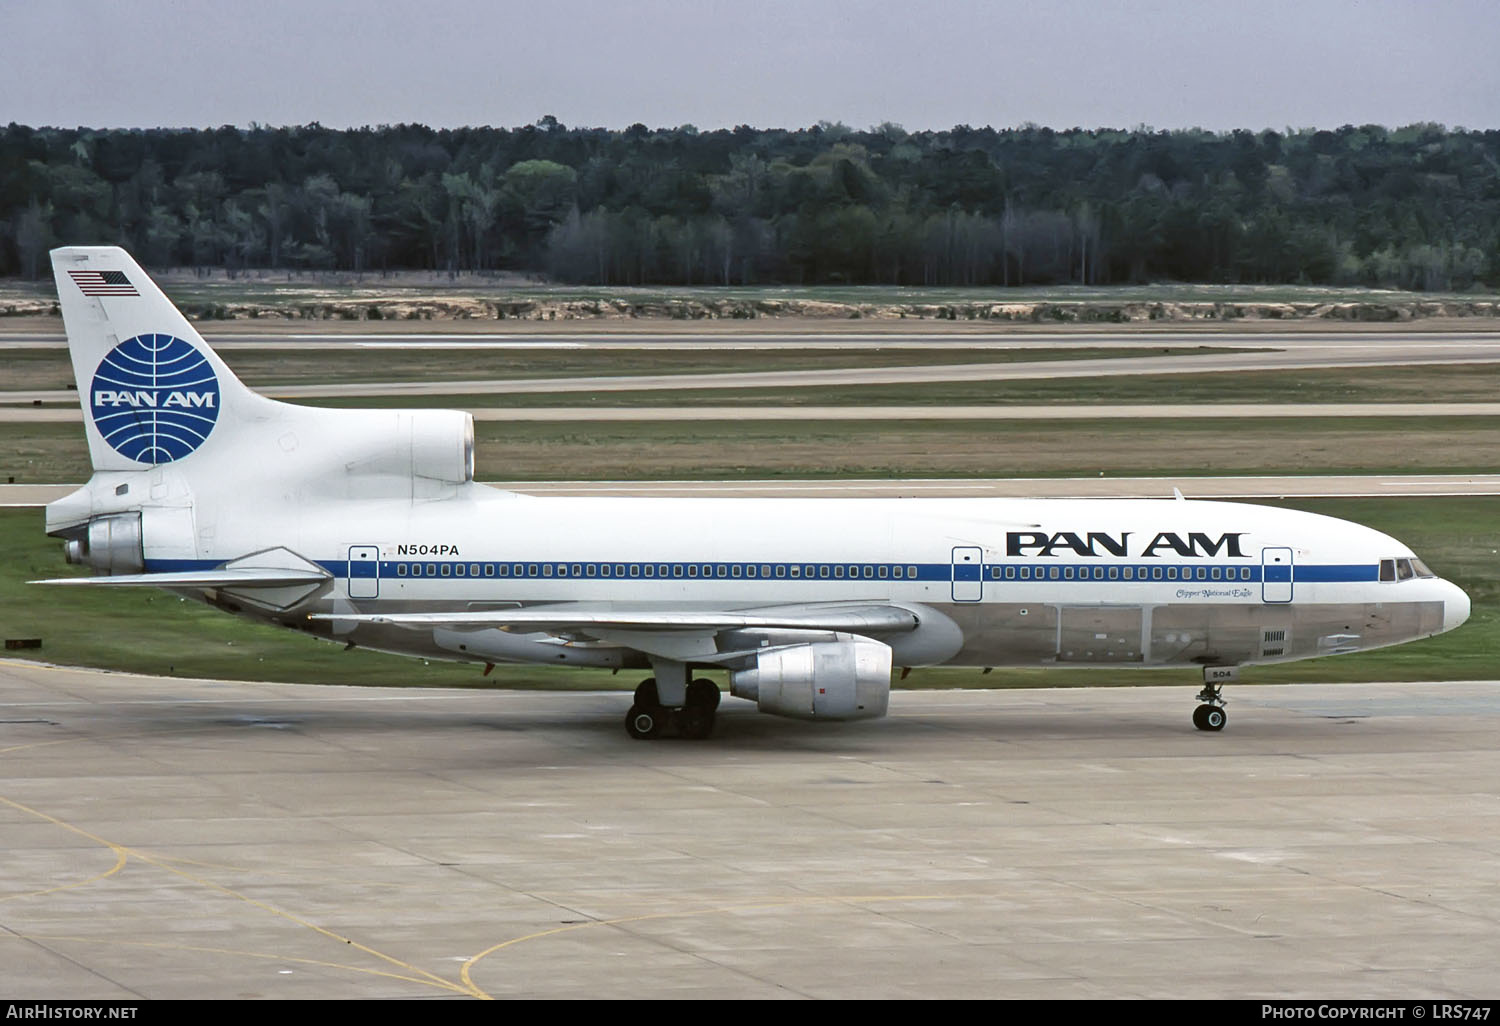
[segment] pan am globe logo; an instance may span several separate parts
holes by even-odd
[[[120,454],[136,462],[155,465],[179,460],[195,451],[207,438],[216,422],[220,406],[219,384],[210,361],[189,342],[168,334],[142,334],[119,343],[98,365],[90,391],[90,408],[95,425],[106,442]]]

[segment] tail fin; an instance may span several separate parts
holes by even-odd
[[[269,402],[245,387],[147,274],[123,249],[116,247],[66,247],[51,251],[57,290],[85,424],[92,465],[96,471],[138,470],[186,459],[224,434],[227,421],[254,416],[253,405]]]

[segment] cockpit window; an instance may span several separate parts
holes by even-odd
[[[1403,581],[1419,578],[1433,578],[1437,576],[1420,559],[1413,557],[1398,557],[1400,558],[1382,559],[1379,564],[1379,580],[1383,582],[1394,581]]]

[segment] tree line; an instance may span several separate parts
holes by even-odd
[[[523,271],[574,283],[739,285],[766,283],[936,285],[1105,284],[1148,281],[1355,284],[1438,290],[1500,285],[1500,133],[1425,125],[1249,132],[972,128],[911,132],[890,123],[864,132],[828,122],[801,130],[569,128],[550,116],[524,128],[433,129],[414,124],[334,131],[317,125],[193,130],[35,128],[12,123],[0,131],[0,275],[45,275],[47,248],[68,243],[121,243],[149,266],[351,270]]]

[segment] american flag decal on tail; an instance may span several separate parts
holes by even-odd
[[[69,275],[85,296],[138,296],[139,294],[122,271],[68,271]]]

